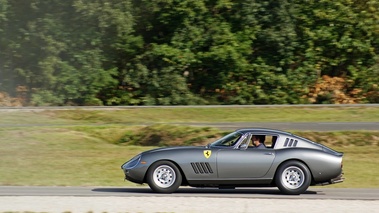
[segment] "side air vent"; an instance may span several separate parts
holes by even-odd
[[[293,139],[286,138],[284,145],[284,147],[296,147],[298,143],[298,141]]]
[[[196,174],[206,174],[213,173],[213,171],[210,165],[208,164],[210,163],[202,162],[194,162],[196,163],[191,163],[191,165],[193,169]]]

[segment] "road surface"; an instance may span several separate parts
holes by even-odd
[[[304,194],[297,196],[282,195],[276,188],[240,188],[233,190],[205,188],[180,188],[177,193],[169,194],[160,194],[152,193],[150,189],[142,187],[30,187],[0,186],[0,212],[42,212],[61,213],[66,212],[77,213],[94,212],[92,213],[113,212],[215,212],[221,213],[256,212],[263,213],[276,212],[289,213],[306,212],[310,213],[329,212],[379,212],[379,189],[361,189],[311,188]]]
[[[358,189],[310,187],[306,193],[298,196],[294,196],[282,195],[277,188],[243,188],[229,189],[207,188],[180,187],[177,192],[170,194],[164,194],[154,193],[147,187],[62,187],[40,186],[0,186],[0,196],[91,196],[89,197],[102,196],[131,197],[214,197],[222,198],[224,197],[231,198],[256,198],[279,199],[327,199],[362,200],[379,200],[379,188],[375,189],[365,188]]]

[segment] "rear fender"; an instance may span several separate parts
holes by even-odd
[[[314,177],[312,171],[307,164],[307,163],[299,159],[293,158],[294,159],[289,159],[282,162],[276,167],[276,170],[272,180],[272,183],[270,184],[276,185],[275,182],[275,178],[277,174],[278,170],[282,165],[283,164],[289,161],[297,161],[302,163],[307,167],[310,172],[311,176],[311,182],[314,183]]]

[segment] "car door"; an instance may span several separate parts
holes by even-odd
[[[220,149],[217,154],[217,166],[218,178],[223,179],[258,178],[263,177],[267,173],[271,166],[275,157],[275,151],[271,149],[262,149],[249,148],[245,149]]]

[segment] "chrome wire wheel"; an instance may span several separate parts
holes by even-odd
[[[283,163],[280,165],[275,176],[275,181],[276,185],[282,193],[290,195],[298,195],[305,192],[311,184],[312,176],[311,172],[305,164],[298,161],[292,160]]]
[[[156,185],[161,188],[168,188],[174,184],[176,179],[176,174],[175,170],[171,167],[167,165],[161,165],[154,170],[153,175],[153,180]]]
[[[282,182],[285,187],[289,189],[297,189],[303,186],[305,180],[305,176],[303,170],[296,166],[291,166],[289,167],[288,167],[283,171],[281,176]]]
[[[154,192],[163,193],[172,193],[176,191],[180,186],[182,183],[183,178],[181,173],[179,169],[175,164],[175,163],[168,161],[158,161],[154,163],[153,163],[148,170],[146,176],[146,181]]]

